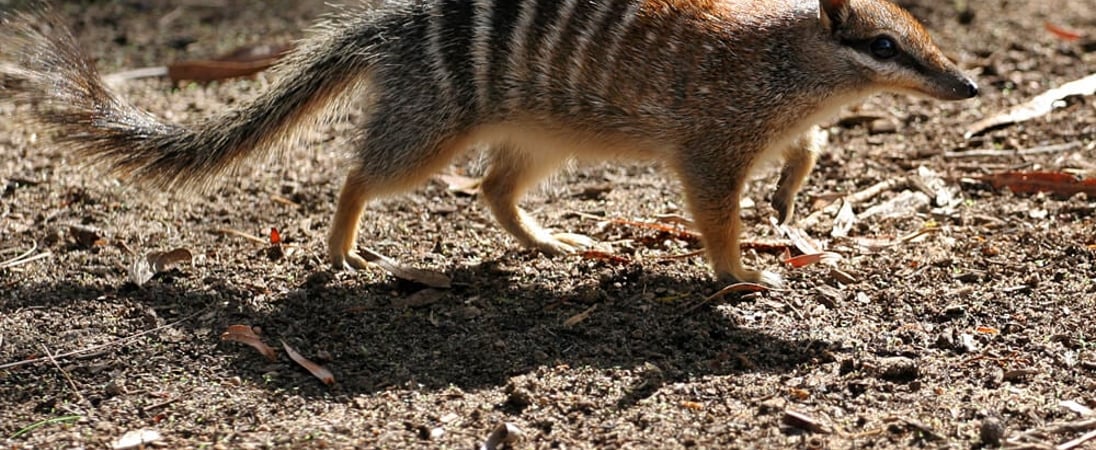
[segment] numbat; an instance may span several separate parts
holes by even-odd
[[[500,225],[523,245],[551,254],[566,254],[594,244],[589,237],[548,232],[517,205],[522,193],[569,160],[652,157],[663,161],[679,176],[714,274],[721,279],[780,285],[777,274],[746,269],[741,261],[739,201],[749,172],[763,159],[784,158],[783,174],[772,203],[783,221],[790,219],[796,194],[811,170],[821,143],[813,127],[845,106],[881,91],[913,93],[950,101],[977,96],[977,85],[942,54],[923,27],[903,9],[881,0],[395,0],[332,15],[280,65],[278,81],[266,92],[237,109],[188,125],[170,124],[127,103],[107,89],[68,31],[50,12],[10,13],[0,26],[0,70],[13,97],[36,104],[33,118],[54,132],[55,140],[131,179],[159,188],[196,189],[251,157],[288,144],[302,127],[315,126],[322,116],[345,108],[347,96],[360,86],[368,103],[328,239],[330,262],[337,267],[364,268],[368,264],[355,249],[360,219],[367,201],[413,188],[470,147],[485,147],[491,166],[482,181],[482,195]]]

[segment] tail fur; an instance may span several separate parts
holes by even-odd
[[[52,132],[55,141],[68,146],[93,162],[105,165],[115,173],[140,183],[167,189],[200,190],[204,181],[230,170],[248,157],[266,153],[294,135],[294,130],[322,119],[321,111],[338,105],[342,93],[366,80],[370,65],[370,35],[357,24],[329,22],[280,65],[281,74],[271,89],[237,109],[205,119],[191,126],[168,123],[132,105],[108,90],[96,69],[79,48],[74,37],[56,14],[44,7],[32,12],[17,12],[0,16],[0,89],[6,90],[13,100],[33,104],[33,119]]]

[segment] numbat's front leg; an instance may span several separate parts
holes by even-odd
[[[770,203],[778,215],[779,223],[784,224],[790,222],[793,216],[796,196],[808,178],[815,164],[818,155],[827,140],[827,134],[817,127],[813,127],[810,131],[796,139],[784,152],[785,162],[777,188]]]

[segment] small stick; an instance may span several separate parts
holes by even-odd
[[[1096,430],[1091,431],[1080,437],[1071,441],[1067,442],[1057,446],[1055,450],[1070,450],[1080,446],[1086,442],[1090,440],[1096,439]]]
[[[1081,147],[1081,142],[1071,142],[1069,143],[1051,145],[1022,149],[1001,150],[995,149],[980,149],[957,152],[944,152],[944,158],[965,158],[988,157],[1027,156],[1032,155],[1065,152]]]
[[[42,343],[41,347],[49,360],[63,376],[68,382],[74,393],[78,398],[81,405],[90,405],[84,396],[83,396],[75,382],[67,371],[62,368],[47,347]]]
[[[0,370],[5,370],[38,363],[49,360],[55,362],[61,359],[79,355],[99,350],[117,345],[122,345],[128,341],[171,327],[198,316],[206,311],[206,308],[195,313],[170,323],[129,336],[121,338],[102,344],[78,350],[68,352],[56,355],[50,355],[46,357],[42,357],[9,363],[4,364],[0,364]]]
[[[257,237],[241,231],[229,228],[217,228],[212,231],[219,234],[240,237],[253,242],[264,245],[269,244],[269,241],[259,237]]]
[[[891,178],[883,181],[861,191],[844,196],[844,201],[853,205],[865,202],[870,199],[884,192],[896,189],[902,186],[908,185],[909,181],[905,178]],[[796,225],[801,229],[809,229],[816,225],[824,215],[835,215],[839,210],[841,206],[841,202],[834,202],[824,208],[809,215]]]

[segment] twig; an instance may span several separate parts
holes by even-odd
[[[45,357],[36,358],[4,364],[0,364],[0,370],[10,369],[39,363],[45,361],[56,361],[62,359],[96,351],[117,345],[124,345],[130,340],[145,336],[176,325],[191,319],[205,312],[207,308],[173,322],[129,336],[121,338],[102,344],[78,350],[68,352],[56,355],[49,355]]]
[[[41,347],[49,360],[68,382],[74,393],[79,398],[79,403],[86,406],[90,406],[90,404],[84,396],[83,396],[75,382],[69,373],[63,369],[46,346],[42,343]]]
[[[845,196],[843,201],[855,205],[866,201],[884,192],[896,189],[902,186],[908,185],[908,179],[904,178],[893,178],[878,183],[861,191],[850,194]],[[816,225],[826,215],[833,216],[838,212],[841,207],[841,202],[834,202],[824,208],[811,214],[807,217],[800,221],[797,225],[800,229],[809,229]]]
[[[227,228],[217,228],[212,231],[219,234],[240,237],[253,242],[264,245],[269,244],[269,241],[264,239],[235,229]]]
[[[1079,446],[1090,440],[1096,439],[1096,430],[1091,431],[1080,437],[1071,441],[1067,442],[1057,446],[1055,450],[1070,450]]]
[[[14,258],[0,262],[0,269],[10,268],[25,264],[51,256],[51,252],[47,251],[39,255],[31,256],[38,248],[37,242],[34,242],[31,249]]]
[[[980,149],[957,152],[944,152],[944,158],[967,158],[990,157],[1028,156],[1032,155],[1063,152],[1069,151],[1081,147],[1081,142],[1072,142],[1068,143],[1051,145],[1022,149],[1011,149],[1007,150],[991,149]]]

